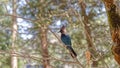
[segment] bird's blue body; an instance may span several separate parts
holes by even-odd
[[[67,46],[71,46],[71,40],[70,36],[65,34],[61,34],[61,39],[63,43]]]
[[[62,26],[61,30],[60,28],[61,38],[62,42],[66,45],[67,49],[69,50],[72,57],[75,58],[77,55],[73,49],[71,45],[73,45],[71,43],[71,39],[69,35],[66,34],[66,31],[65,26]]]
[[[73,49],[71,45],[73,45],[71,43],[71,39],[69,35],[65,34],[61,34],[61,38],[62,42],[66,45],[68,49],[71,53],[72,58],[73,57],[76,57],[77,55]]]

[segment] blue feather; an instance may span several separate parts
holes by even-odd
[[[63,34],[62,33],[61,38],[62,41],[65,45],[70,46],[71,46],[71,39],[69,35]]]
[[[72,53],[70,53],[73,58],[77,56],[77,55],[73,49],[71,45],[71,40],[70,36],[65,34],[61,34],[61,39],[63,43],[67,46],[67,49]]]

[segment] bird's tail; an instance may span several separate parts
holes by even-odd
[[[68,50],[69,48],[70,53],[73,58],[77,57],[77,54],[76,53],[71,46],[67,46]]]

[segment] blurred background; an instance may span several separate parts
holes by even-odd
[[[108,22],[107,16],[104,4],[101,0],[49,0],[0,0],[0,68],[81,68],[80,64],[81,64],[86,68],[119,68],[118,64],[117,64],[113,58],[113,56],[111,50],[113,43],[111,39],[111,35],[109,27]],[[62,26],[66,26],[67,31],[71,38],[73,48],[77,54],[77,60],[73,59],[69,53],[69,52],[64,46],[60,40],[60,35],[59,31]],[[118,7],[117,11],[119,12],[120,0],[116,0],[115,2]]]

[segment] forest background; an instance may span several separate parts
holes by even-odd
[[[90,67],[94,68],[119,68],[119,66],[115,60],[111,50],[113,43],[111,36],[109,24],[105,6],[102,0],[0,0],[0,59],[0,68],[27,68],[31,67],[36,68],[67,68],[79,68],[81,67],[86,68]],[[60,34],[59,32],[60,28],[64,25],[65,25],[67,29],[67,31],[71,38],[72,42],[72,46],[75,51],[78,55],[76,59],[74,59],[71,57],[69,52],[64,46],[60,39]],[[119,12],[120,2],[119,0],[114,0],[115,3],[117,7],[117,12]]]

